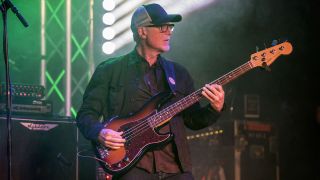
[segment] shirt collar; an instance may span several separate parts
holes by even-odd
[[[147,64],[145,65],[149,67],[149,65],[147,61],[146,61],[144,57],[143,57],[138,53],[136,48],[135,47],[131,54],[132,54],[131,58],[132,57],[130,61],[131,61],[130,64],[134,64],[138,63]],[[161,63],[160,62],[162,58],[162,56],[160,55],[158,55],[157,60],[155,64],[152,66],[161,67]]]

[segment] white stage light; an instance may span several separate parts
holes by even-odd
[[[115,32],[113,28],[109,27],[108,27],[104,29],[102,33],[103,36],[106,40],[110,40],[114,38],[115,34]]]
[[[108,11],[112,11],[115,7],[115,5],[116,5],[114,0],[104,0],[103,3],[103,8]]]
[[[115,50],[115,44],[112,42],[105,42],[102,47],[103,52],[106,54],[112,54]]]
[[[109,25],[110,25],[114,24],[115,20],[115,15],[114,17],[113,13],[105,13],[102,18],[102,19],[104,23],[104,24]]]

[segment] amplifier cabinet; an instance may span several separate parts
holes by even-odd
[[[253,121],[232,120],[219,122],[208,128],[199,131],[189,132],[187,137],[191,151],[193,168],[193,173],[196,180],[200,179],[215,180],[278,180],[277,150],[276,145],[275,130],[272,124]]]
[[[12,127],[12,167],[12,174],[13,180],[72,180],[76,179],[77,159],[76,161],[77,143],[77,130],[74,121],[67,118],[59,117],[44,118],[38,117],[13,117],[11,121]],[[0,115],[0,179],[8,179],[7,129],[7,124],[6,117]]]

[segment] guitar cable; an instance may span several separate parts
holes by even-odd
[[[95,155],[85,155],[81,153],[90,152],[90,150],[86,149],[80,151],[79,151],[78,150],[77,155],[78,157],[85,158],[93,159],[97,161],[99,161],[105,164],[105,161],[96,157]]]

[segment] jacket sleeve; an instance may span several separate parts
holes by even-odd
[[[98,137],[99,133],[103,127],[103,124],[99,120],[104,114],[106,106],[106,99],[108,94],[109,84],[111,73],[107,65],[102,63],[96,69],[87,87],[83,96],[83,101],[81,106],[76,117],[77,125],[82,134],[89,140],[96,141]]]

